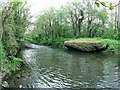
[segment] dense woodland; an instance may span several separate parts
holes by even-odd
[[[119,27],[117,17],[118,13],[117,12],[117,8],[114,8],[114,10],[108,10],[110,9],[106,7],[99,8],[97,7],[94,1],[88,2],[85,1],[87,0],[82,0],[84,1],[78,2],[79,1],[70,2],[58,9],[52,8],[50,8],[41,12],[40,13],[37,18],[35,23],[34,24],[30,22],[30,19],[29,8],[26,7],[26,2],[15,2],[17,1],[11,2],[1,3],[0,12],[1,17],[0,20],[0,42],[0,55],[2,62],[2,70],[7,72],[14,71],[18,70],[22,63],[22,59],[18,58],[17,54],[18,52],[21,48],[24,42],[28,41],[32,43],[47,45],[62,46],[65,40],[80,38],[95,38],[106,39],[111,45],[110,50],[111,48],[111,51],[117,50],[118,44],[117,40],[120,40],[119,33],[118,34]],[[34,25],[34,29],[30,32],[29,33],[29,29],[31,30],[30,26],[31,26]]]
[[[29,25],[30,21],[29,22],[29,17],[28,8],[25,7],[26,3],[24,2],[3,2],[5,3],[1,3],[1,10],[0,12],[1,16],[0,20],[1,18],[0,37],[0,41],[1,39],[0,46],[0,55],[2,62],[2,71],[6,71],[7,73],[19,69],[20,66],[22,61],[21,59],[17,57],[18,50],[19,50],[22,44],[23,39],[24,41],[24,36],[27,29]]]
[[[34,31],[33,32],[28,34],[27,36],[27,40],[37,44],[50,45],[58,46],[63,45],[65,40],[80,38],[95,38],[108,39],[104,42],[108,42],[110,45],[109,51],[115,51],[118,46],[118,44],[117,40],[119,40],[118,22],[117,17],[118,15],[117,11],[118,13],[117,7],[114,7],[114,10],[110,10],[112,9],[104,6],[102,6],[99,8],[97,7],[94,1],[86,1],[84,0],[79,2],[76,1],[67,3],[67,4],[58,9],[52,8],[50,8],[41,12],[40,12],[35,23]]]

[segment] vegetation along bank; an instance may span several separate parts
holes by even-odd
[[[109,52],[120,52],[120,45],[118,41],[120,40],[119,34],[118,32],[119,30],[118,23],[116,20],[117,12],[116,14],[116,9],[108,13],[108,12],[109,11],[104,8],[98,9],[94,3],[94,0],[92,3],[80,1],[80,2],[73,1],[73,2],[68,3],[60,8],[59,9],[51,8],[48,9],[39,14],[34,24],[34,28],[32,32],[31,32],[27,29],[29,29],[31,24],[30,19],[29,9],[26,7],[26,3],[25,2],[20,0],[20,2],[16,1],[16,0],[12,2],[7,2],[2,5],[0,5],[0,14],[1,16],[0,21],[1,19],[0,26],[0,55],[2,63],[2,72],[9,73],[13,73],[17,70],[19,70],[23,63],[23,60],[19,57],[18,56],[18,52],[22,47],[23,43],[27,41],[32,43],[45,45],[52,46],[64,46],[66,41],[71,40],[76,40],[77,43],[81,40],[89,41],[91,40],[95,42],[98,41],[96,42],[106,43],[108,46],[106,51]],[[25,33],[28,32],[27,34]]]
[[[35,26],[33,32],[26,35],[26,40],[29,41],[33,43],[51,46],[64,46],[64,42],[68,40],[72,40],[75,39],[79,40],[80,39],[87,40],[91,39],[92,40],[100,41],[104,42],[108,44],[107,52],[118,52],[120,51],[119,46],[120,46],[118,41],[120,40],[119,33],[118,34],[119,26],[117,20],[115,19],[117,14],[115,10],[111,11],[104,8],[98,9],[94,3],[94,0],[92,3],[94,4],[87,2],[83,4],[83,2],[82,1],[78,2],[73,1],[73,2],[68,3],[60,8],[59,9],[51,8],[48,9],[39,14],[35,23]]]
[[[29,18],[29,12],[25,2],[21,2],[20,0],[20,2],[15,0],[15,1],[13,0],[13,2],[8,2],[0,3],[1,4],[0,7],[0,11],[1,19],[0,17],[1,22],[0,27],[0,52],[1,68],[1,72],[2,74],[5,73],[4,75],[6,74],[10,74],[16,72],[14,71],[20,70],[20,68],[23,64],[23,60],[20,58],[18,54],[21,48],[22,48],[22,44],[24,40],[24,36],[26,31],[29,26],[30,23]]]

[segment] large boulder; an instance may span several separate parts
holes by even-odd
[[[81,51],[86,52],[92,52],[99,51],[106,50],[108,46],[108,44],[104,42],[95,40],[68,40],[70,41],[65,41],[64,43],[65,47],[69,48],[67,49],[72,49]]]

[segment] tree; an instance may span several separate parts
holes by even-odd
[[[118,26],[117,24],[118,30],[118,38],[120,38],[120,33],[119,35],[120,27],[120,1],[117,3],[119,4],[113,5],[111,1],[109,4],[109,7],[108,5],[107,7],[105,2],[101,2],[98,0],[96,0],[95,3],[99,8],[100,4],[104,6],[105,7],[110,8],[108,9],[112,10],[116,7],[118,7]]]
[[[70,23],[71,23],[74,36],[80,36],[81,32],[82,23],[84,19],[85,15],[84,17],[84,10],[83,12],[84,7],[82,6],[81,2],[71,2],[70,4],[69,2],[67,6],[66,6],[68,13],[68,19],[70,19]]]
[[[120,40],[120,32],[119,34],[120,30],[120,2],[119,0],[118,11],[118,33],[119,35],[118,36]]]
[[[26,31],[29,25],[28,15],[28,11],[27,8],[25,8],[26,3],[24,2],[7,2],[3,8],[2,9],[2,25],[3,33],[2,42],[5,47],[6,54],[8,55],[12,55],[16,54],[16,49],[20,47],[21,43],[22,38],[23,39],[25,31]]]
[[[0,10],[1,15],[0,20],[1,18],[0,27],[1,25],[0,30],[0,38],[1,42],[0,43],[2,47],[2,50],[0,47],[0,53],[4,54],[5,58],[4,60],[2,57],[2,69],[4,69],[8,71],[10,70],[8,69],[12,69],[14,71],[16,69],[18,69],[19,64],[20,66],[20,61],[17,57],[16,59],[18,51],[21,47],[22,38],[23,40],[24,38],[24,34],[26,31],[29,25],[29,15],[28,10],[25,5],[26,5],[26,2],[18,1],[14,0],[11,2],[7,2],[3,3],[3,4]],[[4,68],[7,67],[7,69]]]
[[[57,43],[64,41],[64,39],[69,38],[74,38],[89,37],[91,38],[96,37],[109,38],[114,39],[118,39],[117,36],[117,34],[115,28],[115,21],[114,13],[108,13],[108,11],[104,8],[98,10],[93,1],[89,2],[84,1],[78,2],[74,1],[76,2],[70,2],[58,9],[52,8],[46,10],[40,13],[36,21],[35,26],[34,33],[32,33],[29,40],[35,42],[33,43],[38,43],[45,44],[49,45]]]

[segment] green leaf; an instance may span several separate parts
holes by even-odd
[[[113,5],[111,1],[109,5],[112,6]]]
[[[109,9],[112,10],[115,8],[112,6],[111,5]]]
[[[100,4],[97,2],[95,2],[96,6],[99,7],[100,7]]]
[[[104,7],[106,4],[105,2],[101,2],[101,3]]]

